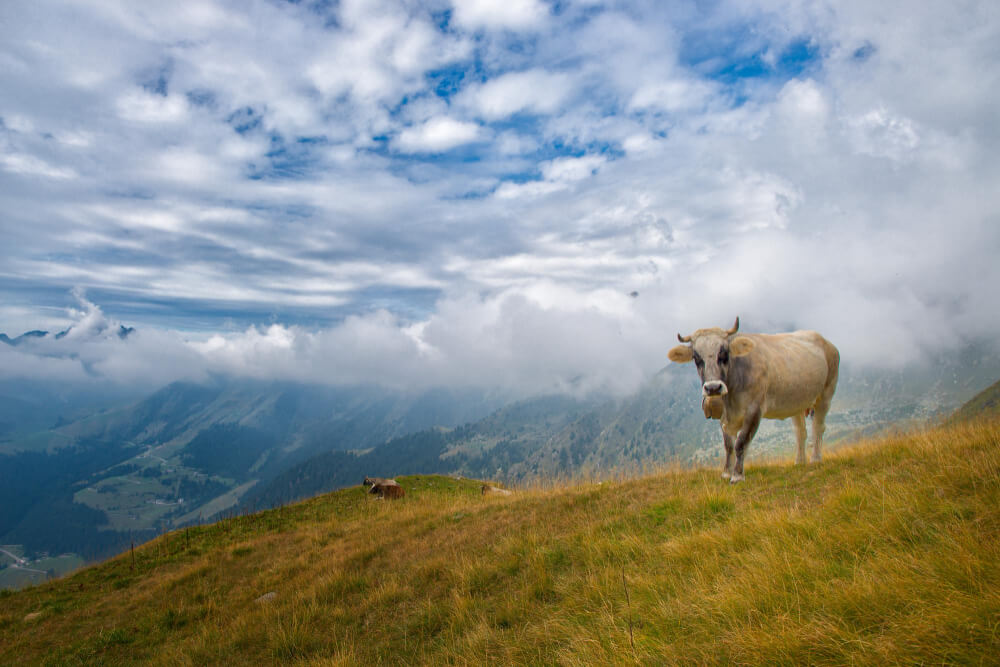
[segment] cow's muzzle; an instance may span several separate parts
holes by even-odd
[[[728,389],[725,383],[718,380],[705,382],[703,385],[703,395],[707,397],[716,396],[723,396],[728,393]]]

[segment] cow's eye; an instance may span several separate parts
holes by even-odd
[[[704,363],[702,359],[699,355],[695,354],[694,355],[694,361],[697,367],[701,367]]]
[[[728,351],[723,349],[719,353],[718,357],[718,361],[720,364],[724,364],[728,363],[729,357]]]

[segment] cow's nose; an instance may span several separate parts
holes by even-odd
[[[723,393],[724,384],[720,381],[711,381],[704,383],[703,388],[705,395],[712,396],[718,395]]]

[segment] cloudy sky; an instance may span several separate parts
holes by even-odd
[[[727,324],[739,313],[745,330],[820,329],[855,363],[902,364],[938,348],[995,336],[1000,320],[1000,267],[1000,5],[995,2],[790,1],[408,0],[177,2],[40,1],[0,3],[0,330],[13,336],[29,329],[75,330],[63,340],[0,349],[0,374],[163,381],[215,371],[338,382],[374,379],[397,385],[467,382],[539,388],[586,384],[627,389],[660,368],[677,331]],[[138,329],[125,341],[112,334],[120,323]]]

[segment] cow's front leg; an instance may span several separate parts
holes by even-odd
[[[724,479],[730,479],[732,471],[734,452],[734,442],[732,437],[723,428],[722,432],[723,436],[724,451],[724,456],[723,467],[721,477]]]
[[[760,409],[756,409],[751,411],[747,414],[742,427],[739,432],[736,438],[734,447],[735,453],[735,461],[730,479],[730,483],[734,484],[744,480],[744,457],[747,449],[758,428],[761,417]]]

